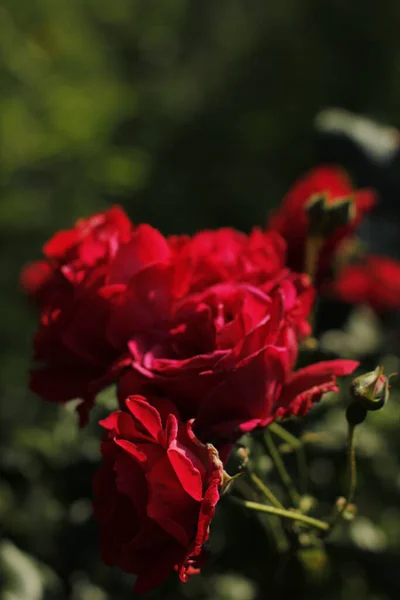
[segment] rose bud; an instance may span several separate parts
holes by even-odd
[[[234,477],[243,473],[248,465],[249,461],[249,452],[247,448],[242,445],[238,444],[231,449],[229,456],[226,466],[227,471]]]
[[[249,452],[246,447],[242,446],[238,446],[237,449],[236,453],[239,461],[240,461],[240,469],[244,469],[247,465],[249,460]]]
[[[362,405],[365,409],[374,411],[383,407],[389,396],[389,379],[383,373],[383,366],[378,366],[375,370],[364,374],[354,379],[350,388],[352,397],[355,401]]]
[[[314,194],[308,201],[305,206],[305,210],[308,218],[308,236],[306,244],[306,262],[305,266],[306,270],[311,276],[315,277],[318,262],[321,251],[326,239],[335,235],[336,231],[349,225],[355,219],[355,208],[353,199],[350,195],[348,198],[336,198],[334,202],[330,202],[326,194]]]

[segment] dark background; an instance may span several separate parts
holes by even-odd
[[[352,2],[341,0],[281,0],[274,2],[254,0],[3,0],[0,10],[0,169],[1,179],[0,224],[1,232],[0,489],[0,572],[5,600],[120,600],[132,597],[132,578],[100,565],[96,526],[90,515],[90,479],[98,461],[98,417],[112,401],[105,396],[89,428],[79,433],[73,411],[44,404],[27,392],[27,370],[36,317],[18,289],[18,272],[25,262],[39,257],[41,245],[56,229],[68,227],[79,217],[120,202],[135,222],[148,221],[166,233],[192,232],[201,228],[231,225],[246,231],[254,224],[265,224],[266,216],[295,178],[318,162],[321,153],[312,124],[317,113],[327,106],[339,106],[400,127],[400,4],[395,0]],[[395,392],[387,409],[370,417],[360,436],[360,519],[338,533],[325,558],[321,553],[278,559],[259,522],[224,503],[215,522],[212,541],[213,557],[203,576],[184,587],[173,581],[150,597],[243,600],[286,597],[349,600],[384,600],[400,597],[400,481],[399,402]],[[330,503],[343,488],[345,427],[342,408],[327,402],[302,423],[291,425],[293,431],[314,428],[328,432],[328,441],[309,448],[312,493]],[[369,183],[370,171],[359,169],[355,173],[360,183]],[[396,362],[385,347],[381,350],[390,365]],[[394,220],[397,197],[391,188]]]

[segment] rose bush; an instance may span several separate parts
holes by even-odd
[[[361,216],[374,203],[371,193],[361,191],[350,200],[351,184],[335,169],[327,167],[310,174],[286,197],[284,211],[275,215],[268,231],[255,228],[247,235],[228,228],[198,232],[193,236],[164,236],[148,224],[133,225],[118,206],[78,222],[72,229],[57,233],[44,247],[44,259],[28,266],[22,273],[21,284],[40,309],[40,325],[34,340],[34,366],[29,387],[48,401],[63,402],[79,397],[80,424],[85,424],[98,391],[114,383],[121,408],[100,422],[107,432],[101,447],[102,464],[94,479],[94,509],[101,528],[101,550],[104,561],[137,576],[135,590],[143,593],[162,582],[175,569],[183,581],[198,571],[207,556],[204,547],[217,502],[230,477],[224,471],[232,448],[242,435],[270,425],[273,421],[305,414],[327,391],[337,391],[337,378],[352,373],[359,362],[347,360],[325,360],[296,369],[301,346],[311,341],[316,282],[341,241],[354,232]],[[302,272],[309,239],[313,239],[315,223],[308,222],[310,206],[324,220],[330,205],[345,207],[345,222],[331,232],[317,248],[318,271]],[[326,193],[322,204],[309,204],[318,192]],[[364,287],[363,297],[373,298],[371,290]]]
[[[126,410],[110,414],[101,424],[107,431],[107,435],[101,446],[103,463],[94,479],[94,504],[95,514],[100,524],[102,557],[107,564],[120,566],[125,572],[137,574],[135,592],[144,592],[157,586],[175,569],[183,581],[196,572],[206,558],[204,544],[209,536],[210,525],[219,497],[219,491],[223,481],[223,469],[216,450],[209,444],[202,444],[194,434],[190,423],[182,423],[175,407],[166,399],[152,398],[152,406],[142,396],[132,396],[125,401]]]

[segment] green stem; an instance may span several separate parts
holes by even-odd
[[[300,513],[265,505],[250,501],[244,500],[231,496],[231,500],[240,505],[255,511],[262,512],[296,521],[298,521],[324,531],[329,530],[329,524],[325,522]]]
[[[261,524],[265,527],[268,533],[273,536],[278,553],[283,553],[287,551],[289,547],[289,544],[281,522],[279,518],[273,515],[265,515],[265,521],[261,520]],[[248,482],[241,478],[239,478],[235,483],[235,487],[239,493],[243,496],[245,500],[252,501],[257,498],[257,492],[250,486]]]
[[[269,430],[282,440],[286,442],[293,450],[296,454],[298,471],[299,473],[300,487],[303,493],[306,491],[307,487],[308,473],[306,456],[303,442],[290,433],[276,422],[269,425]]]
[[[270,504],[278,508],[285,508],[281,503],[276,497],[273,493],[255,473],[249,472],[250,479],[262,493],[266,497]]]
[[[355,431],[356,427],[354,424],[348,423],[348,433],[347,456],[348,482],[348,490],[346,498],[342,506],[336,509],[331,520],[330,525],[329,533],[333,530],[339,519],[353,501],[355,494],[357,483],[356,457],[355,450]]]
[[[317,268],[319,254],[324,242],[324,238],[320,236],[310,236],[307,240],[306,248],[305,267],[305,272],[309,274],[312,280],[314,280]]]
[[[348,430],[348,462],[349,484],[349,489],[347,497],[347,501],[345,507],[346,509],[349,504],[353,502],[355,494],[357,483],[356,455],[355,452],[355,426],[350,424],[349,423]]]
[[[294,506],[298,505],[300,496],[296,489],[290,476],[286,469],[283,461],[278,451],[270,433],[267,429],[264,435],[264,439],[269,453],[272,459],[276,469],[282,481],[286,488],[292,502]]]
[[[257,495],[255,491],[251,485],[244,479],[246,478],[239,478],[239,479],[235,481],[234,486],[235,490],[236,490],[247,500],[253,500],[257,498]]]

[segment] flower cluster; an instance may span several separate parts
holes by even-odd
[[[162,582],[175,569],[183,581],[198,571],[207,556],[204,547],[224,480],[224,467],[233,446],[240,436],[292,415],[304,415],[327,391],[337,391],[336,377],[352,373],[358,363],[347,360],[330,360],[295,369],[300,348],[313,332],[310,323],[316,294],[330,281],[332,266],[343,244],[352,238],[363,214],[373,206],[374,198],[371,191],[354,191],[345,175],[333,167],[320,167],[294,186],[265,230],[255,228],[247,235],[229,228],[199,232],[193,236],[164,236],[148,224],[133,224],[119,206],[79,221],[72,229],[59,232],[43,246],[44,259],[26,266],[21,276],[22,286],[40,309],[40,324],[34,340],[34,365],[30,381],[31,389],[46,400],[61,403],[78,398],[81,426],[86,423],[99,390],[115,383],[120,407],[100,423],[106,432],[102,447],[102,465],[94,480],[94,506],[101,530],[101,548],[104,561],[137,575],[135,590],[143,592]]]

